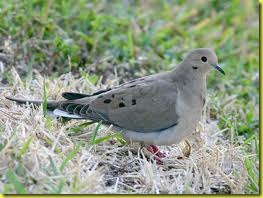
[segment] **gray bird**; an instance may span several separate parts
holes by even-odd
[[[61,95],[67,100],[59,101],[49,101],[46,107],[56,115],[74,119],[87,119],[97,122],[101,121],[106,125],[113,125],[113,129],[122,133],[125,140],[139,142],[150,145],[151,149],[148,150],[155,153],[159,152],[155,145],[170,145],[179,142],[191,134],[195,129],[200,119],[205,102],[207,89],[206,80],[207,75],[213,67],[223,74],[226,74],[218,64],[217,56],[211,49],[203,48],[199,48],[189,52],[181,63],[173,70],[139,78],[109,89],[99,91],[92,94],[86,94],[66,92]],[[31,103],[38,105],[43,101],[35,101],[18,99],[11,97],[6,98],[20,104]],[[159,158],[163,155],[159,153]]]

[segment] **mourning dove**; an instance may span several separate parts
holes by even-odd
[[[211,49],[203,48],[199,48],[189,52],[181,63],[173,70],[139,78],[109,89],[99,91],[92,94],[85,94],[65,92],[61,95],[67,100],[59,101],[49,101],[47,107],[56,115],[64,117],[80,119],[88,119],[97,122],[102,121],[103,124],[112,125],[114,130],[122,132],[124,139],[143,143],[145,144],[152,145],[151,149],[153,153],[158,151],[156,145],[170,145],[179,142],[191,134],[195,129],[201,117],[201,115],[206,98],[206,76],[213,67],[223,74],[225,74],[223,70],[218,64],[217,56]],[[41,104],[41,101],[33,101],[17,99],[8,96],[7,99],[23,104],[28,103]]]

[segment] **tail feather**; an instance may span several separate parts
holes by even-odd
[[[55,109],[53,112],[54,115],[66,118],[77,119],[84,119],[84,118],[78,115],[70,114],[68,112],[60,110],[61,109]]]
[[[37,106],[41,105],[44,102],[41,100],[34,100],[20,99],[9,96],[6,96],[6,100],[7,98],[8,100],[16,102],[18,104],[33,104]],[[52,110],[56,109],[59,105],[60,102],[59,101],[51,100],[49,101],[47,101],[47,109]]]
[[[70,100],[80,99],[85,97],[89,97],[93,95],[91,95],[78,93],[70,92],[66,92],[62,93],[62,95],[65,99]]]

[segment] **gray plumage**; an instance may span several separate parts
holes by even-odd
[[[62,95],[66,100],[64,101],[48,101],[48,109],[53,111],[57,115],[70,118],[89,119],[97,122],[101,121],[106,125],[112,124],[115,130],[121,130],[125,139],[133,141],[138,141],[150,144],[171,144],[176,143],[192,133],[201,116],[201,114],[206,97],[206,77],[212,66],[224,74],[222,69],[217,64],[217,58],[214,52],[209,49],[202,48],[191,51],[185,58],[174,70],[144,77],[125,83],[121,85],[91,94],[84,94],[67,92]],[[32,101],[16,99],[11,97],[6,97],[10,100],[15,101],[21,104],[27,102],[41,105],[41,101]]]

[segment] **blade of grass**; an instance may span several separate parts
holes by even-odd
[[[94,75],[89,75],[86,77],[88,81],[92,83],[93,85],[97,85],[96,84],[99,79],[99,77],[98,76],[93,74]]]
[[[123,138],[121,134],[122,133],[117,133],[116,132],[115,137],[122,145],[125,145],[127,143]]]
[[[6,174],[6,176],[10,184],[11,183],[14,187],[15,189],[18,194],[27,194],[27,192],[25,188],[22,183],[21,183],[17,177],[17,176],[14,172],[14,171],[9,169]]]
[[[258,180],[256,175],[253,169],[253,165],[254,163],[248,158],[246,158],[245,161],[245,165],[248,172],[249,177],[251,181],[251,186],[254,191],[257,191]]]
[[[114,138],[118,140],[121,144],[126,144],[126,141],[122,138],[120,133],[116,133],[111,135],[106,135],[99,138],[97,138],[94,140],[94,144],[98,144],[102,142],[106,141],[112,138]]]
[[[60,169],[61,173],[62,172],[67,164],[77,153],[80,149],[81,148],[79,143],[66,157],[62,162],[62,163],[59,169]]]
[[[102,142],[106,141],[112,138],[114,136],[112,135],[105,135],[107,136],[103,136],[99,138],[96,138],[93,142],[93,144],[98,144]]]
[[[76,133],[81,131],[88,126],[94,123],[95,122],[89,121],[91,122],[85,122],[71,128],[66,129],[72,131]]]
[[[28,149],[31,142],[33,138],[34,137],[30,136],[23,146],[20,151],[19,158],[20,158],[25,154]]]
[[[50,139],[48,137],[44,137],[43,139],[45,142],[46,143],[50,146],[52,147],[54,142]],[[56,146],[54,149],[54,152],[57,154],[61,154],[61,152],[60,148]]]
[[[92,145],[96,144],[95,141],[98,131],[102,123],[102,121],[100,121],[97,125],[93,133],[92,137],[91,144],[94,144]]]
[[[12,193],[13,185],[11,184],[4,184],[3,189],[1,193],[2,194],[11,194]]]
[[[46,128],[50,130],[52,128],[53,122],[52,123],[53,119],[49,116],[50,115],[46,116],[45,122],[45,126],[48,127]]]
[[[58,185],[57,183],[55,184],[49,180],[47,186],[48,184],[49,189],[48,187],[49,191],[48,194],[61,194],[63,188],[65,184],[64,178],[61,178],[57,181],[59,181]]]
[[[248,144],[254,139],[256,139],[257,135],[258,134],[254,134],[252,135],[243,142],[243,145],[247,145]]]
[[[57,187],[53,189],[52,195],[53,194],[61,194],[62,191],[65,184],[65,181],[62,179],[61,179]]]
[[[51,156],[48,156],[50,163],[51,168],[53,172],[53,175],[56,175],[54,176],[58,175],[58,172],[54,162]]]

